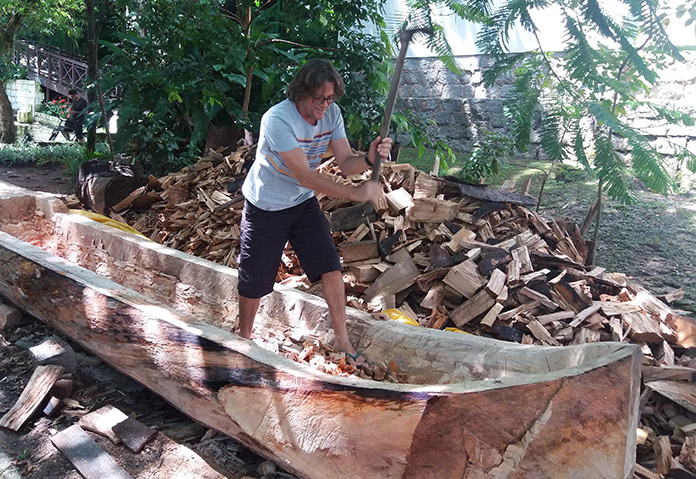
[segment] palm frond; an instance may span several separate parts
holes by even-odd
[[[595,89],[598,85],[600,76],[597,74],[599,57],[597,53],[590,45],[584,33],[577,23],[571,18],[566,16],[567,46],[565,52],[565,64],[571,78],[581,82],[584,86]]]
[[[612,198],[624,204],[632,204],[635,200],[635,195],[631,184],[628,179],[628,176],[625,165],[616,152],[608,134],[600,131],[595,137],[595,169],[598,179],[604,187],[607,194]]]
[[[592,167],[589,162],[584,146],[582,132],[578,129],[575,134],[574,142],[573,147],[577,161],[581,163],[587,172],[594,174]]]
[[[561,124],[562,126],[562,116],[553,112],[542,112],[541,121],[540,145],[552,161],[561,161],[567,158],[565,147],[562,141]]]
[[[631,153],[633,168],[638,177],[643,180],[650,189],[654,191],[665,195],[674,190],[674,185],[664,165],[663,157],[653,148],[646,142],[635,136],[628,137],[629,145],[633,148]]]

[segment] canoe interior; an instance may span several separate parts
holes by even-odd
[[[153,299],[224,331],[233,331],[237,315],[236,270],[182,253],[69,212],[62,202],[50,195],[33,192],[0,182],[0,230]],[[407,374],[410,383],[426,385],[464,383],[476,390],[483,385],[474,383],[494,381],[499,388],[502,382],[514,384],[548,380],[581,373],[633,354],[635,346],[620,343],[606,342],[558,348],[522,345],[469,335],[430,330],[389,322],[373,320],[367,313],[348,308],[349,332],[355,344],[370,359],[392,359]],[[333,339],[325,303],[321,299],[290,288],[277,286],[275,291],[262,302],[255,327],[256,334],[283,337],[288,331],[295,335],[312,334],[329,343]]]

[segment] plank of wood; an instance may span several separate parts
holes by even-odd
[[[17,401],[12,407],[0,420],[0,427],[4,427],[16,431],[38,410],[41,404],[54,384],[60,377],[64,370],[63,366],[51,365],[38,366],[34,371],[29,381],[25,387]]]
[[[330,222],[332,231],[342,231],[355,229],[360,225],[374,221],[378,218],[375,213],[373,204],[368,202],[343,208],[333,211],[330,215]]]
[[[113,431],[129,449],[136,453],[140,452],[146,443],[156,435],[157,431],[134,419],[130,418],[126,418],[125,420],[113,426]]]
[[[517,307],[505,312],[499,314],[498,317],[500,320],[505,321],[510,319],[517,315],[528,311],[532,311],[541,305],[538,301],[533,301],[528,303],[525,303]]]
[[[558,311],[558,312],[542,315],[536,316],[536,320],[540,322],[543,325],[545,325],[555,321],[561,321],[573,318],[576,314],[572,311]]]
[[[467,260],[451,268],[443,280],[446,284],[465,297],[470,298],[476,294],[478,290],[485,285],[486,279],[479,273],[477,264],[472,260]]]
[[[644,365],[642,368],[642,373],[643,381],[646,382],[660,380],[680,381],[691,382],[696,382],[696,369],[683,366],[650,366]]]
[[[470,299],[459,306],[450,313],[450,318],[458,328],[469,322],[478,316],[486,312],[496,304],[495,299],[490,296],[485,290],[481,290]]]
[[[411,259],[399,262],[383,273],[377,278],[373,284],[368,287],[364,294],[365,300],[370,302],[374,297],[395,294],[411,286],[420,272],[413,261]]]
[[[674,381],[661,380],[648,382],[644,385],[652,390],[673,401],[690,411],[696,414],[696,384]]]
[[[378,245],[377,241],[367,240],[368,241],[344,242],[339,245],[338,248],[344,263],[353,263],[376,258],[379,258]]]
[[[104,436],[111,440],[114,444],[118,444],[122,441],[113,430],[114,426],[126,420],[128,416],[117,408],[111,405],[106,405],[81,417],[77,423],[84,429]]]
[[[71,463],[85,479],[132,479],[131,475],[126,472],[106,451],[93,441],[85,431],[78,425],[73,425],[53,436],[50,440],[54,445]]]
[[[584,321],[595,313],[601,309],[601,304],[595,303],[576,314],[572,321],[568,325],[572,327],[577,327]]]

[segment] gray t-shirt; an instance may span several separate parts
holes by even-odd
[[[315,195],[313,190],[301,186],[278,153],[292,150],[299,147],[303,149],[311,168],[316,169],[331,140],[345,138],[345,127],[340,109],[335,103],[330,105],[322,119],[318,121],[316,126],[309,124],[298,112],[294,102],[287,99],[270,108],[262,117],[260,129],[260,136],[254,161],[242,188],[245,198],[258,208],[268,211],[275,211],[289,208],[300,204]]]

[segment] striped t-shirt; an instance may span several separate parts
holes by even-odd
[[[246,199],[258,208],[269,211],[275,211],[289,208],[298,205],[313,196],[314,191],[300,185],[278,153],[292,150],[298,147],[302,148],[311,168],[319,166],[321,159],[331,140],[345,137],[344,123],[340,109],[335,103],[330,105],[323,118],[314,126],[303,119],[293,102],[287,99],[268,110],[261,119],[260,135],[255,159],[244,183],[242,191]]]

